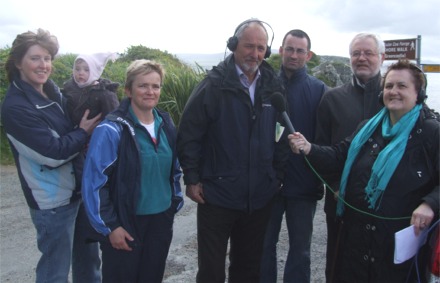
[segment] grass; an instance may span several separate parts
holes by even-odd
[[[0,139],[0,165],[13,165],[15,164],[14,160],[6,135],[2,126],[0,126],[1,130]]]

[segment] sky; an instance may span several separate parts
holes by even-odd
[[[69,1],[59,0],[0,0],[0,48],[10,47],[17,34],[30,30],[35,32],[38,27],[48,30],[59,39],[61,54],[71,53],[76,54],[108,51],[122,53],[132,46],[142,45],[149,48],[159,49],[175,55],[183,53],[201,53],[208,54],[225,52],[227,39],[232,36],[236,27],[246,19],[255,18],[267,22],[273,30],[274,36],[272,48],[278,50],[285,33],[292,29],[302,29],[311,37],[312,51],[319,55],[331,55],[348,57],[348,46],[354,35],[360,32],[370,32],[378,34],[383,40],[411,39],[421,35],[421,63],[440,64],[440,0],[371,0],[367,1],[349,0],[275,0],[267,1],[257,0],[251,1],[229,0],[212,1],[206,0],[160,0],[156,1],[126,0],[122,1],[82,0]]]

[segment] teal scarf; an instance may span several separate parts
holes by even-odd
[[[337,215],[342,215],[344,210],[344,202],[340,199],[344,199],[348,177],[353,163],[362,147],[365,143],[372,135],[382,121],[382,135],[386,140],[391,140],[388,144],[379,154],[372,168],[372,173],[365,190],[367,200],[371,209],[378,209],[381,203],[377,204],[378,199],[381,199],[389,181],[402,157],[406,147],[409,135],[419,116],[422,105],[418,103],[412,110],[407,113],[393,126],[391,126],[388,111],[385,107],[367,122],[357,134],[352,141],[348,151],[347,159],[343,170],[339,192],[339,199],[337,205]]]

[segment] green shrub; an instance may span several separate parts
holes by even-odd
[[[187,100],[195,87],[203,78],[206,74],[206,70],[198,64],[195,69],[182,62],[175,56],[157,49],[151,49],[141,45],[129,47],[115,62],[108,62],[102,76],[115,82],[121,83],[117,93],[120,100],[124,97],[124,84],[126,68],[133,60],[140,59],[147,59],[154,60],[160,63],[164,66],[166,73],[160,100],[158,107],[170,113],[176,126],[179,126],[180,119]],[[61,54],[56,57],[53,63],[53,71],[51,78],[61,89],[64,82],[71,77],[74,61],[77,55],[75,54]],[[11,47],[0,48],[0,101],[3,101],[8,85],[4,68],[5,63]],[[1,164],[9,164],[13,163],[13,159],[6,136],[3,131],[3,127],[1,127]],[[279,54],[273,54],[266,60],[277,72],[280,68],[281,58]],[[312,58],[308,63],[308,69],[309,71],[320,62],[320,57],[314,54]],[[325,82],[327,78],[318,78]]]
[[[166,73],[160,100],[158,107],[170,113],[176,126],[178,126],[185,105],[192,91],[202,79],[205,73],[202,67],[198,65],[196,69],[189,68],[169,67],[166,69]]]
[[[11,48],[7,47],[3,49],[0,49],[0,102],[2,102],[7,90],[9,83],[7,79],[5,68],[6,61],[10,51],[10,49]]]
[[[52,73],[50,77],[56,84],[57,85],[61,88],[63,87],[64,82],[71,78],[73,69],[73,64],[75,59],[77,55],[69,53],[70,54],[58,55],[57,55],[52,64]]]
[[[174,56],[166,52],[162,52],[156,49],[152,49],[141,46],[132,46],[114,62],[108,62],[102,76],[103,77],[119,83],[118,96],[120,100],[125,96],[124,91],[124,82],[126,69],[132,60],[141,59],[147,59],[154,60],[164,65],[166,73],[164,84],[161,94],[160,102],[158,107],[170,113],[177,127],[179,124],[181,115],[187,100],[195,86],[200,82],[206,72],[199,66],[194,69],[187,65],[181,62]],[[76,54],[61,54],[56,57],[53,62],[53,72],[50,78],[61,88],[66,80],[70,79]],[[0,97],[2,101],[6,93],[7,88],[9,84],[6,78],[6,74],[4,67],[10,48],[0,49]],[[14,164],[7,138],[1,126],[1,152],[0,164]]]
[[[0,126],[1,130],[0,135],[0,164],[3,165],[12,165],[14,164],[14,160],[10,148],[6,134],[4,131],[4,130],[3,126]]]

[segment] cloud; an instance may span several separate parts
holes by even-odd
[[[310,35],[312,42],[312,50],[319,55],[331,55],[348,56],[348,43],[356,33],[367,31],[380,34],[383,39],[412,38],[422,34],[422,56],[434,61],[440,62],[440,39],[437,34],[440,29],[440,19],[437,10],[439,0],[426,0],[421,2],[406,0],[381,0],[359,1],[332,0],[294,1],[276,0],[270,1],[256,0],[251,4],[234,0],[213,1],[193,0],[167,0],[152,2],[125,0],[123,2],[79,0],[62,7],[55,0],[20,0],[2,0],[2,7],[0,11],[0,48],[11,44],[16,35],[28,30],[35,30],[40,27],[48,30],[59,38],[61,53],[81,53],[105,51],[123,52],[130,46],[141,45],[166,51],[172,54],[185,53],[220,53],[226,51],[226,41],[233,33],[237,25],[247,19],[254,17],[269,23],[274,30],[275,36],[272,48],[276,49],[280,46],[284,34],[291,29],[296,28],[302,29]]]
[[[352,31],[375,30],[379,32],[390,33],[413,34],[419,34],[432,35],[437,34],[440,26],[440,19],[438,9],[434,8],[439,6],[439,0],[426,0],[422,3],[411,0],[390,1],[378,0],[374,0],[359,2],[360,1],[337,0],[329,0],[327,1],[322,1],[320,7],[322,14],[335,30],[342,31]]]
[[[421,52],[422,62],[425,61],[440,63],[440,59],[438,50],[440,49],[440,39],[438,35],[440,28],[440,15],[437,8],[440,4],[438,0],[427,0],[422,3],[410,0],[391,1],[379,0],[361,1],[339,0],[326,0],[319,3],[312,12],[316,17],[320,17],[329,27],[329,31],[352,36],[357,33],[362,32],[371,32],[380,35],[383,40],[414,38],[421,34]]]

